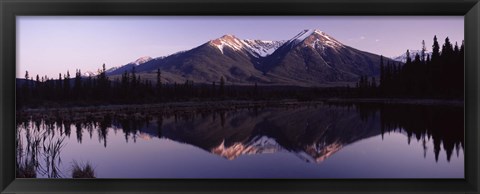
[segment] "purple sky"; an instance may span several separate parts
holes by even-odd
[[[158,57],[193,48],[225,34],[232,34],[242,39],[283,40],[288,40],[304,29],[320,29],[345,44],[358,49],[390,57],[400,55],[408,49],[420,50],[422,39],[426,42],[427,50],[431,50],[433,36],[436,35],[441,45],[447,35],[454,44],[456,40],[460,44],[464,37],[464,16],[284,16],[227,16],[151,16],[147,17],[117,16],[70,16],[66,17],[52,16],[17,16],[17,77],[23,78],[27,69],[32,77],[37,74],[57,78],[59,73],[64,74],[68,69],[71,75],[75,75],[75,69],[95,72],[104,62],[108,68],[123,65],[133,61],[142,56]]]

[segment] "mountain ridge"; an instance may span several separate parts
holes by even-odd
[[[227,34],[216,39],[210,40],[203,44],[189,50],[158,58],[145,60],[138,59],[141,63],[130,63],[107,72],[108,76],[122,75],[125,71],[130,72],[134,66],[135,71],[148,79],[153,79],[158,68],[162,71],[162,83],[180,83],[190,80],[196,83],[207,83],[218,82],[222,76],[228,83],[242,85],[252,85],[256,83],[264,85],[326,86],[343,85],[352,85],[362,76],[379,76],[380,56],[353,48],[345,45],[326,33],[317,29],[305,29],[289,40],[274,41],[256,40],[243,40],[231,34]]]

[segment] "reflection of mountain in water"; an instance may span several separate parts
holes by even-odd
[[[114,114],[106,116],[101,120],[74,124],[63,121],[57,121],[48,125],[57,125],[62,122],[64,126],[55,127],[68,137],[73,124],[77,130],[77,139],[81,144],[83,131],[87,131],[92,139],[92,129],[97,129],[100,141],[106,146],[109,130],[122,131],[125,135],[126,141],[141,139],[166,138],[179,142],[193,145],[206,151],[231,160],[243,155],[260,154],[280,152],[293,153],[303,160],[309,162],[321,162],[344,147],[360,140],[375,136],[382,135],[386,132],[392,131],[406,134],[409,140],[415,137],[418,141],[433,138],[434,152],[437,161],[442,143],[449,161],[454,149],[458,150],[464,148],[463,131],[463,108],[453,107],[445,107],[402,105],[342,104],[335,105],[302,106],[294,108],[282,108],[242,109],[231,111],[218,112],[186,113],[168,115],[153,115],[140,119],[118,117]]]
[[[309,107],[302,107],[288,110],[268,109],[253,111],[243,110],[234,112],[211,114],[204,118],[192,118],[177,122],[171,118],[163,121],[162,136],[180,142],[191,144],[228,159],[234,159],[240,155],[270,153],[282,151],[295,153],[306,161],[319,162],[346,145],[361,139],[381,134],[378,116],[363,122],[356,112],[342,107],[321,108]]]
[[[158,137],[162,137],[193,145],[212,153],[231,160],[243,155],[282,152],[291,152],[308,162],[321,162],[345,146],[359,140],[379,135],[389,131],[401,132],[407,134],[410,143],[411,138],[416,138],[418,141],[433,138],[435,156],[437,160],[442,143],[447,155],[447,159],[450,160],[453,150],[463,148],[463,112],[462,108],[437,107],[431,106],[396,105],[344,104],[340,106],[299,107],[294,109],[275,108],[243,110],[224,112],[172,116],[159,119],[148,126],[137,126],[140,131]]]

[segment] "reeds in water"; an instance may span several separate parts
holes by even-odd
[[[76,161],[74,161],[73,164],[72,174],[72,178],[96,178],[95,175],[94,169],[88,161],[86,164],[80,164]]]

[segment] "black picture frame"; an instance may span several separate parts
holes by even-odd
[[[87,0],[0,0],[0,62],[0,112],[0,193],[9,193],[212,193],[351,193],[355,192],[406,193],[479,193],[479,176],[480,172],[479,151],[480,146],[479,125],[479,84],[480,10],[479,0],[315,0],[232,0],[228,1],[216,0],[111,0],[98,1]],[[66,179],[15,179],[15,78],[16,28],[15,17],[21,15],[465,15],[465,114],[465,179],[342,179],[202,179],[170,179],[166,180],[148,179],[90,179],[86,180]]]

